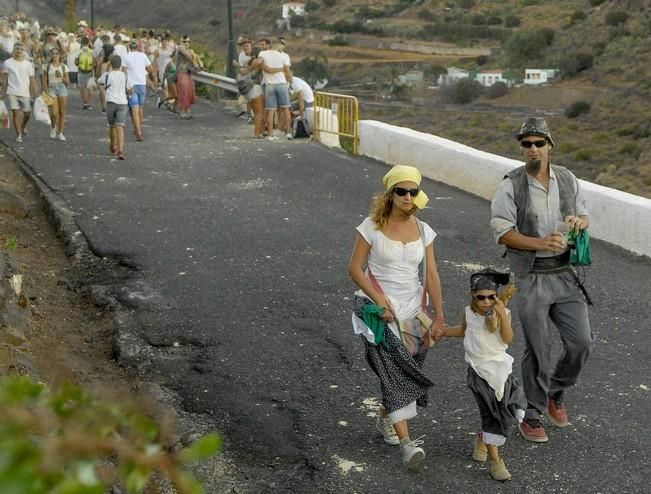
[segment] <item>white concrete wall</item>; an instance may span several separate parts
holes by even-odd
[[[375,121],[359,121],[360,143],[360,154],[394,165],[410,165],[418,167],[424,176],[453,186],[481,197],[490,200],[504,175],[523,163],[481,151],[459,143],[428,134]],[[590,232],[592,236],[622,247],[637,254],[651,256],[651,200],[581,180],[581,184],[585,191],[590,213]]]

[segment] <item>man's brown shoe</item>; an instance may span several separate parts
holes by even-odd
[[[539,419],[524,419],[519,425],[519,430],[523,438],[529,441],[538,443],[547,442],[548,438],[542,425]]]
[[[557,427],[562,428],[568,426],[569,424],[568,422],[567,411],[563,403],[556,400],[552,398],[549,398],[548,407],[548,415],[552,423]]]

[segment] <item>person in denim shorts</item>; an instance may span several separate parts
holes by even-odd
[[[124,128],[126,123],[128,112],[128,104],[126,90],[126,75],[121,69],[121,57],[118,55],[111,55],[110,60],[111,70],[103,74],[98,80],[98,84],[106,89],[106,112],[107,118],[110,128],[109,134],[110,140],[110,150],[112,155],[117,155],[120,160],[125,160],[125,135]]]
[[[6,60],[2,72],[2,86],[0,90],[0,100],[8,95],[8,104],[9,108],[12,112],[14,127],[17,135],[16,142],[22,143],[25,135],[31,112],[31,98],[36,93],[36,89],[33,64],[25,58],[24,46],[20,43],[16,43],[13,49],[13,53],[12,57]]]
[[[280,108],[280,124],[287,137],[291,139],[292,136],[288,126],[290,121],[289,107],[290,109],[289,92],[289,88],[287,80],[290,70],[287,56],[278,50],[283,46],[278,40],[270,50],[265,50],[260,52],[259,57],[262,61],[263,79],[265,91],[265,105],[268,139],[273,140],[273,126],[276,108]]]
[[[66,141],[63,131],[65,126],[65,120],[68,102],[68,92],[67,87],[69,83],[68,67],[61,61],[61,53],[58,48],[51,51],[51,62],[47,64],[43,76],[43,87],[47,87],[48,94],[52,97],[54,103],[49,107],[50,111],[51,126],[50,137],[62,141]]]

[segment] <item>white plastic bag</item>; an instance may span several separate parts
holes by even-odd
[[[36,98],[34,104],[33,113],[36,121],[43,123],[49,126],[51,125],[50,115],[49,112],[48,107],[41,96]]]
[[[86,87],[89,90],[96,90],[98,86],[97,87],[97,83],[94,77],[90,77],[88,80]]]
[[[10,119],[8,110],[4,102],[5,101],[0,100],[0,122],[3,128],[10,128]]]

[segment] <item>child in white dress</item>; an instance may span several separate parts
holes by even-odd
[[[464,337],[465,360],[468,364],[467,385],[472,391],[479,408],[482,425],[481,430],[475,437],[473,459],[480,461],[490,460],[490,474],[493,479],[502,481],[511,480],[511,475],[498,453],[498,447],[503,445],[513,425],[523,419],[527,400],[512,373],[513,358],[506,351],[513,338],[513,331],[511,325],[511,314],[505,305],[505,296],[498,298],[498,287],[509,283],[509,274],[495,271],[491,269],[485,269],[471,275],[471,304],[464,309],[461,326],[445,328],[445,336]]]

